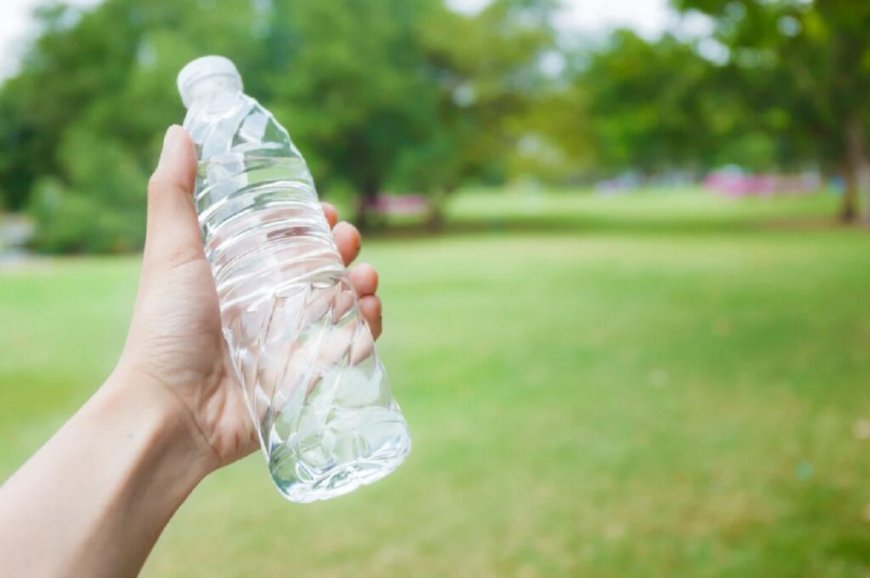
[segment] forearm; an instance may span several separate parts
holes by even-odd
[[[194,487],[215,466],[210,456],[204,455],[196,443],[190,422],[184,415],[170,410],[173,405],[162,390],[122,382],[132,378],[116,375],[27,463],[0,488],[0,574],[8,578],[135,576],[169,519]]]

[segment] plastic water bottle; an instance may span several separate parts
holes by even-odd
[[[386,476],[404,460],[411,447],[406,421],[391,394],[387,376],[375,352],[372,335],[357,306],[356,298],[319,202],[308,167],[286,131],[264,107],[242,92],[241,77],[232,62],[223,57],[207,56],[188,63],[178,74],[178,88],[188,110],[184,125],[196,144],[199,159],[195,200],[206,253],[216,283],[225,339],[275,485],[289,501],[308,502],[341,495]]]

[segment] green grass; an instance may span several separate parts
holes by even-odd
[[[363,256],[381,270],[386,326],[379,348],[412,429],[415,447],[407,463],[386,480],[335,501],[303,506],[284,503],[270,485],[263,462],[256,456],[210,477],[176,515],[145,569],[145,577],[357,576],[398,577],[712,576],[727,577],[870,577],[870,439],[862,439],[860,423],[870,419],[870,234],[823,225],[836,200],[827,197],[734,201],[693,194],[646,194],[609,199],[565,193],[496,195],[479,190],[455,199],[450,212],[454,233],[435,238],[378,239],[367,244]],[[0,273],[0,476],[8,474],[98,385],[120,350],[136,285],[136,259],[49,261]]]

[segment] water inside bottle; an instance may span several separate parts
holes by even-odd
[[[372,336],[357,307],[355,295],[317,198],[306,166],[302,158],[274,156],[250,149],[217,155],[200,163],[196,201],[208,259],[211,263],[220,302],[225,338],[254,423],[258,424],[260,439],[275,485],[288,500],[307,502],[341,495],[386,476],[402,462],[411,448],[407,425],[390,392],[387,376],[375,351]]]

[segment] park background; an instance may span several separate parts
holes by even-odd
[[[379,348],[413,432],[415,448],[402,469],[375,485],[334,501],[302,506],[285,503],[272,488],[264,464],[255,456],[211,476],[176,515],[146,566],[143,576],[214,577],[285,576],[783,576],[870,577],[870,257],[867,138],[870,133],[870,2],[858,0],[672,0],[660,26],[592,29],[568,25],[595,2],[387,0],[106,0],[39,6],[0,87],[0,478],[10,475],[104,380],[120,351],[132,308],[144,231],[145,187],[167,125],[184,118],[174,79],[182,64],[201,54],[220,53],[236,61],[250,93],[272,109],[307,158],[322,195],[366,231],[362,258],[379,267],[386,326]],[[651,3],[614,0],[643,12]]]

